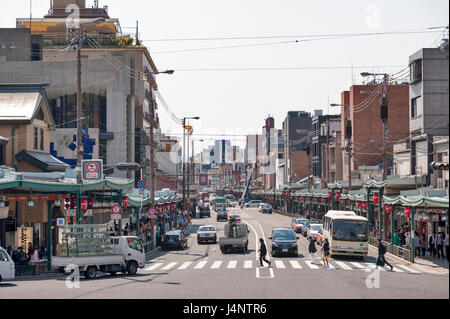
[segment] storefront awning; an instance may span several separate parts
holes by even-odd
[[[70,166],[65,163],[59,160],[51,155],[47,153],[36,152],[24,150],[15,155],[16,161],[26,161],[35,166],[47,172],[52,171],[64,171]]]

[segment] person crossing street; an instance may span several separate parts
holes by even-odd
[[[309,254],[311,261],[312,264],[315,264],[315,253],[317,250],[314,241],[313,241],[311,236],[308,238],[309,242],[309,246],[308,248]]]
[[[385,246],[381,243],[381,239],[378,239],[378,257],[376,263],[376,269],[377,271],[380,264],[383,268],[385,264],[391,267],[391,269],[389,270],[393,271],[393,266],[389,263],[386,260],[384,256],[386,252],[386,250]]]
[[[264,260],[268,265],[270,268],[271,262],[267,260],[266,261],[267,249],[263,238],[260,238],[260,248],[258,251],[260,254],[260,258],[259,256],[260,262],[260,267],[264,267],[263,262]]]

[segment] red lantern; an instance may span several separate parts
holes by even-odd
[[[163,209],[162,205],[158,205],[157,208],[157,212],[160,213],[162,212],[162,207]]]
[[[373,196],[373,203],[377,204],[379,201],[379,195],[378,193],[374,193]]]
[[[328,198],[330,198],[331,200],[332,196],[332,192],[328,192]]]
[[[81,201],[81,209],[83,210],[87,210],[88,205],[88,201],[87,198],[82,198]]]
[[[319,200],[316,198],[314,198],[314,202],[317,202]]]
[[[176,203],[172,203],[172,208],[175,209],[177,205]]]
[[[128,197],[126,196],[123,197],[122,205],[123,207],[127,207],[128,205]]]
[[[322,203],[325,203],[325,198],[322,198],[321,202],[322,200]]]
[[[390,205],[386,205],[385,208],[385,209],[387,213],[391,213],[391,206]]]
[[[367,209],[367,202],[362,202],[362,207],[364,210]]]
[[[360,203],[358,200],[356,203],[356,207],[359,208],[360,208]]]
[[[291,195],[290,199],[293,200],[293,197]]]
[[[303,197],[302,195],[300,198],[300,199],[302,202],[304,198]]]
[[[93,209],[94,201],[95,203],[95,198],[89,198],[88,203],[89,201],[88,205],[88,209]]]
[[[340,199],[342,200],[340,201],[341,205],[344,205],[345,203],[344,199]]]
[[[406,206],[404,208],[405,216],[408,217],[410,216],[410,207]]]
[[[338,200],[339,200],[340,196],[340,194],[338,193],[335,194],[335,199]]]

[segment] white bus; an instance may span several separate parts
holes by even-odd
[[[328,238],[330,249],[330,257],[338,255],[355,256],[359,256],[362,260],[368,253],[368,239],[369,235],[368,230],[368,222],[367,218],[357,215],[352,211],[328,211],[323,220],[323,238]]]

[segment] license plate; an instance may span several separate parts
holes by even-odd
[[[234,248],[238,247],[236,246],[238,245],[233,245]]]
[[[288,252],[288,249],[282,249],[282,252]]]

